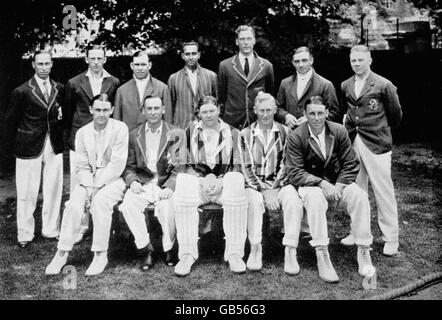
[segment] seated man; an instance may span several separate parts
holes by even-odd
[[[314,96],[306,100],[304,111],[307,120],[291,133],[287,141],[286,154],[286,167],[289,183],[298,188],[298,192],[306,211],[312,239],[309,243],[315,248],[320,278],[328,282],[337,282],[339,279],[330,260],[328,249],[329,240],[328,235],[326,214],[329,203],[346,209],[351,218],[351,227],[358,247],[357,258],[360,275],[367,276],[373,268],[370,255],[370,246],[372,242],[372,237],[370,229],[370,208],[367,193],[354,182],[358,173],[359,163],[353,150],[346,130],[342,125],[325,120],[328,115],[328,110],[320,96]]]
[[[274,97],[267,93],[259,92],[255,100],[254,112],[257,116],[257,121],[241,131],[243,158],[243,169],[246,185],[246,192],[248,199],[248,207],[247,228],[251,249],[247,264],[247,268],[251,270],[260,270],[262,266],[262,245],[261,247],[263,216],[265,210],[264,205],[271,210],[279,210],[282,205],[285,225],[285,236],[282,243],[286,246],[284,270],[290,274],[299,274],[299,266],[296,259],[296,248],[298,244],[303,208],[302,203],[298,201],[295,188],[291,185],[282,186],[281,183],[285,177],[284,167],[283,163],[285,154],[285,144],[290,131],[288,127],[274,121],[274,117],[277,108]]]
[[[175,275],[184,276],[190,273],[191,267],[198,257],[198,234],[199,218],[198,205],[210,203],[215,203],[223,205],[223,228],[226,241],[224,259],[229,262],[230,268],[235,273],[245,273],[246,267],[243,260],[247,221],[247,201],[244,188],[244,178],[241,172],[240,158],[238,150],[239,144],[239,131],[231,127],[219,119],[220,110],[215,97],[205,96],[199,101],[198,112],[200,121],[188,128],[186,132],[188,155],[188,173],[178,173],[176,189],[173,197],[175,212],[175,219],[179,249],[179,261],[175,268]]]
[[[162,120],[165,108],[161,100],[158,96],[147,95],[144,100],[143,114],[147,120],[130,132],[128,160],[123,174],[123,178],[129,188],[124,197],[123,203],[119,207],[129,228],[134,236],[136,247],[140,250],[140,254],[144,256],[141,265],[142,270],[149,270],[154,264],[152,255],[153,248],[150,242],[150,237],[147,229],[144,211],[148,205],[155,204],[155,215],[161,224],[163,235],[162,241],[164,250],[166,254],[166,262],[169,266],[174,264],[175,257],[171,250],[175,240],[176,233],[171,199],[175,185],[177,171],[180,165],[184,165],[186,160],[185,138],[184,131],[173,126]]]
[[[86,272],[87,276],[97,275],[103,272],[108,262],[107,253],[114,205],[122,200],[125,187],[124,182],[120,177],[124,169],[127,160],[128,146],[128,128],[124,123],[110,118],[113,108],[107,94],[99,94],[93,98],[90,110],[93,116],[93,121],[84,126],[77,131],[75,139],[75,164],[78,181],[64,210],[60,236],[58,243],[58,250],[45,272],[48,275],[58,274],[67,261],[68,254],[72,250],[75,238],[80,231],[82,217],[86,208],[90,211],[93,221],[93,241],[91,250],[95,252],[93,260]]]

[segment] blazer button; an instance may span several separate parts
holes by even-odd
[[[314,165],[312,165],[313,170],[315,168],[317,167]]]

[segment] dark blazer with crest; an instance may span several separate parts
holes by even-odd
[[[180,172],[184,172],[187,158],[185,135],[184,131],[164,121],[163,122],[157,160],[158,187],[165,188],[175,189],[176,179],[176,175]],[[129,133],[129,149],[126,167],[122,176],[128,188],[134,180],[144,184],[153,179],[154,175],[147,167],[148,159],[146,147],[146,133],[147,120]]]
[[[135,80],[131,79],[117,89],[115,100],[115,108],[113,118],[124,122],[128,127],[130,131],[147,120],[141,112],[141,105],[138,91]],[[142,102],[147,95],[154,95],[160,97],[165,107],[165,111],[164,120],[171,119],[172,111],[170,95],[167,85],[161,81],[151,76],[150,78],[144,92]]]
[[[402,118],[402,111],[396,87],[387,79],[371,71],[361,92],[358,98],[355,97],[354,89],[355,87],[355,77],[353,76],[348,79],[341,84],[341,106],[347,114],[345,124],[352,142],[358,133],[361,139],[368,148],[375,154],[381,154],[392,150],[392,137],[391,128],[395,128],[399,126]]]
[[[317,143],[310,135],[307,122],[302,123],[289,135],[286,148],[286,163],[287,181],[295,187],[312,186],[318,186],[323,179],[333,184],[340,183],[347,185],[355,182],[359,169],[359,162],[351,144],[347,131],[343,125],[326,120],[325,129],[326,159],[324,158]]]
[[[339,112],[339,106],[335,88],[332,83],[332,82],[317,74],[314,69],[312,75],[304,91],[300,97],[297,96],[297,79],[296,74],[282,80],[278,91],[277,98],[278,111],[275,115],[275,120],[285,124],[285,116],[289,113],[293,115],[297,118],[303,116],[304,110],[304,105],[307,99],[313,96],[321,96],[330,113],[329,119],[334,122],[335,114]]]
[[[223,120],[227,123],[240,130],[250,125],[256,121],[256,115],[253,110],[254,102],[256,96],[259,91],[263,91],[274,95],[274,76],[273,65],[266,59],[260,57],[254,51],[255,60],[247,78],[241,66],[238,54],[222,61],[219,65],[218,80],[218,88],[219,100],[221,107],[221,115]]]
[[[6,137],[10,137],[15,140],[14,147],[15,157],[23,159],[28,159],[37,158],[43,151],[45,142],[46,134],[49,133],[50,142],[55,154],[63,152],[63,118],[64,116],[62,108],[63,92],[63,87],[60,83],[50,80],[51,86],[51,92],[47,103],[34,77],[32,78],[15,89],[12,93],[10,104],[5,116]]]
[[[93,98],[93,92],[88,78],[86,75],[87,71],[86,71],[70,79],[66,84],[64,109],[66,130],[69,138],[68,143],[70,149],[75,151],[75,137],[77,130],[90,122],[93,118],[89,110],[89,107]],[[103,78],[102,87],[100,93],[107,93],[112,103],[114,99],[115,93],[120,83],[119,79],[113,76]]]

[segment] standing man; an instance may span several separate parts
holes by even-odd
[[[144,98],[149,95],[154,95],[160,97],[165,108],[165,113],[164,118],[171,122],[171,117],[172,111],[169,91],[167,85],[150,75],[150,70],[152,66],[148,53],[145,51],[138,51],[134,53],[130,66],[133,72],[133,78],[119,87],[116,93],[114,118],[123,121],[128,127],[130,132],[140,124],[144,123],[146,120],[142,112]]]
[[[173,204],[171,199],[175,186],[177,171],[185,167],[186,157],[186,147],[184,131],[173,126],[162,120],[165,109],[160,98],[155,96],[145,96],[143,113],[147,121],[130,132],[128,161],[122,177],[129,188],[125,194],[123,202],[119,207],[135,239],[135,243],[141,254],[145,256],[141,264],[141,270],[149,270],[154,263],[152,254],[153,250],[146,224],[144,211],[148,205],[155,205],[155,215],[161,224],[163,236],[163,249],[166,253],[166,264],[173,265],[176,261],[175,254],[172,250],[175,241],[176,233]]]
[[[15,138],[14,149],[16,160],[17,214],[18,243],[20,247],[25,248],[30,244],[34,237],[34,229],[35,225],[33,215],[36,207],[42,172],[43,172],[42,237],[54,239],[59,235],[59,221],[63,181],[63,121],[62,102],[63,86],[49,78],[53,63],[51,54],[46,51],[37,51],[32,57],[32,66],[35,72],[34,76],[13,91],[9,108],[6,113],[7,137]]]
[[[91,249],[94,253],[93,261],[86,271],[86,276],[100,275],[104,270],[108,261],[107,253],[112,219],[113,206],[123,199],[125,184],[120,177],[124,169],[127,160],[128,146],[128,129],[124,123],[110,118],[113,108],[107,94],[100,94],[92,99],[90,110],[94,120],[78,130],[75,141],[75,162],[78,181],[63,213],[63,217],[60,236],[55,256],[45,270],[45,275],[52,275],[59,274],[62,268],[66,264],[69,253],[73,248],[75,237],[78,233],[81,226],[81,219],[85,210],[89,209],[92,216],[94,226],[93,231],[93,240]]]
[[[235,273],[245,273],[246,267],[243,259],[247,224],[247,201],[244,186],[244,178],[241,172],[239,149],[239,131],[231,127],[219,118],[219,109],[216,98],[207,95],[199,102],[199,115],[200,121],[186,130],[188,157],[188,172],[178,174],[175,192],[173,198],[177,236],[179,247],[179,261],[175,268],[175,275],[184,276],[190,273],[192,265],[198,258],[198,233],[199,217],[198,206],[208,203],[216,203],[223,205],[223,228],[225,235],[225,249],[224,258],[229,264],[231,270]]]
[[[183,43],[181,57],[185,63],[184,68],[173,74],[169,78],[168,83],[171,99],[172,113],[165,119],[185,130],[194,120],[198,102],[203,96],[209,95],[217,97],[217,78],[216,73],[200,66],[198,62],[201,56],[198,43],[192,41]]]
[[[290,184],[283,186],[285,175],[284,164],[286,140],[290,132],[289,128],[273,120],[276,110],[276,105],[274,97],[267,93],[259,92],[255,100],[254,110],[257,116],[257,121],[241,131],[243,156],[243,172],[245,179],[248,202],[248,209],[247,226],[249,241],[251,245],[250,255],[247,261],[247,268],[251,270],[260,270],[262,266],[262,233],[263,215],[266,207],[271,210],[278,210],[282,207],[284,219],[285,233],[283,243],[286,247],[284,269],[287,274],[299,274],[299,267],[296,257],[296,249],[298,244],[301,222],[303,215],[303,207],[301,201],[296,201],[298,197],[295,188]]]
[[[68,139],[70,164],[70,195],[74,191],[74,187],[77,185],[78,181],[75,171],[75,165],[74,161],[75,153],[75,140],[76,132],[83,126],[92,121],[93,117],[90,111],[93,97],[106,92],[112,104],[118,86],[120,82],[117,78],[109,74],[104,68],[106,61],[106,55],[105,48],[100,45],[94,44],[87,47],[85,61],[88,66],[86,71],[70,79],[66,84],[64,112]],[[87,231],[89,223],[89,214],[86,213],[82,220],[82,226],[78,235],[75,241],[76,243],[82,240],[84,233]]]
[[[359,275],[368,276],[373,268],[370,255],[370,246],[372,242],[372,237],[370,229],[370,207],[367,193],[355,183],[359,167],[358,160],[353,150],[346,130],[342,125],[326,120],[328,110],[320,96],[314,96],[306,100],[305,115],[307,121],[298,126],[289,137],[287,142],[286,159],[288,182],[298,189],[299,198],[306,210],[307,218],[312,239],[309,243],[315,248],[319,273],[320,277],[327,282],[337,282],[339,279],[330,259],[328,248],[329,243],[326,212],[329,204],[344,208],[350,216],[352,229],[354,233],[355,241],[358,246],[357,255],[358,269]]]
[[[274,78],[273,65],[267,60],[258,56],[258,54],[253,50],[255,43],[255,33],[252,27],[245,25],[241,25],[236,30],[236,44],[240,51],[234,56],[224,60],[219,64],[218,81],[219,90],[218,91],[222,117],[225,122],[239,129],[245,128],[251,124],[256,120],[256,115],[253,111],[254,102],[255,98],[259,91],[263,91],[273,94],[274,88]]]
[[[339,106],[336,94],[336,90],[331,82],[315,72],[313,65],[314,59],[310,51],[307,47],[303,46],[296,49],[293,58],[292,63],[296,70],[296,74],[282,80],[279,89],[277,97],[277,103],[279,107],[275,119],[280,122],[284,123],[288,126],[293,129],[306,120],[304,116],[304,105],[306,100],[313,96],[321,96],[331,113],[330,120],[334,120],[333,118],[339,110]]]
[[[368,178],[372,184],[378,211],[378,221],[385,244],[383,250],[384,255],[390,256],[398,254],[399,240],[399,228],[397,204],[391,174],[392,134],[391,129],[399,126],[402,116],[402,112],[396,88],[390,81],[371,71],[372,58],[369,49],[363,45],[358,45],[351,48],[350,63],[355,75],[345,81],[341,84],[342,98],[342,105],[345,109],[346,115],[345,126],[353,143],[354,148],[361,162],[361,168],[358,175],[357,182],[364,190],[368,191]],[[342,239],[341,243],[348,245],[354,244],[353,229],[348,237]]]

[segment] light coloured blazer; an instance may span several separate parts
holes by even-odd
[[[216,73],[198,65],[196,70],[197,74],[196,92],[193,91],[187,72],[184,68],[171,75],[168,80],[168,86],[170,93],[172,110],[171,119],[173,119],[172,123],[182,129],[186,129],[195,118],[195,112],[198,102],[203,96],[210,95],[217,98],[217,77]]]
[[[172,112],[171,107],[171,103],[169,91],[166,84],[151,76],[146,87],[142,100],[140,99],[135,80],[131,79],[118,88],[115,97],[115,108],[113,118],[124,122],[128,127],[130,131],[136,128],[139,124],[145,123],[146,119],[141,112],[141,101],[144,101],[144,98],[149,95],[155,95],[160,97],[166,109],[165,119],[171,117]]]
[[[100,188],[118,179],[122,174],[126,164],[128,152],[128,128],[123,122],[113,119],[109,119],[104,139],[105,143],[103,159],[104,167],[97,169],[96,162],[96,145],[94,135],[94,123],[91,122],[79,129],[77,132],[75,140],[75,157],[76,171],[80,185],[87,187],[96,187]]]

